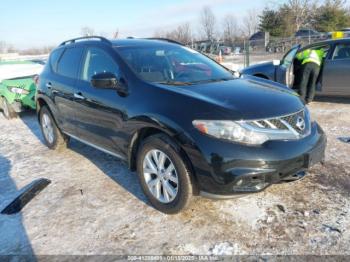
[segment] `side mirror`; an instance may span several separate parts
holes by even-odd
[[[240,78],[241,76],[241,72],[237,70],[238,71],[230,70],[233,76],[237,77],[235,78]]]
[[[273,60],[273,65],[275,66],[279,66],[281,63],[281,61],[279,60]]]
[[[106,73],[98,73],[92,76],[91,81],[91,85],[96,88],[107,89],[118,89],[119,86],[117,78],[114,74],[109,72],[104,72]]]

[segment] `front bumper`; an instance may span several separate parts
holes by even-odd
[[[196,176],[199,186],[202,195],[214,198],[228,198],[238,195],[262,191],[273,184],[298,180],[306,175],[305,171],[315,164],[324,160],[326,144],[326,137],[320,126],[314,122],[311,128],[311,134],[303,139],[291,141],[270,141],[259,147],[246,146],[238,144],[223,141],[201,135],[197,137],[199,153],[197,154],[192,151],[190,155],[191,161],[194,165]]]

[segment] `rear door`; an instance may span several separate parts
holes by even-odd
[[[322,94],[327,95],[331,95],[350,96],[350,43],[339,43],[335,45],[334,50],[328,60],[325,60],[323,71],[322,86]]]
[[[56,72],[50,81],[47,82],[46,85],[51,90],[52,98],[57,107],[60,123],[60,127],[63,131],[68,133],[74,135],[76,134],[75,123],[75,116],[76,106],[74,102],[74,94],[76,91],[76,81],[83,52],[83,48],[73,46],[65,49],[57,64]]]

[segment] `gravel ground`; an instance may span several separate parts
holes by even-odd
[[[0,210],[17,195],[20,189],[35,179],[43,176],[53,182],[27,205],[19,215],[0,215],[0,254],[33,254],[38,255],[69,254],[201,254],[227,255],[241,254],[350,254],[350,201],[349,197],[350,189],[350,144],[340,142],[337,138],[341,136],[350,136],[350,103],[339,101],[332,102],[315,102],[310,106],[313,118],[319,122],[328,135],[328,144],[325,165],[315,165],[303,180],[291,183],[275,185],[263,192],[238,199],[215,201],[196,197],[188,210],[178,215],[170,216],[159,213],[150,206],[141,191],[135,174],[128,171],[127,166],[115,158],[75,141],[71,142],[69,148],[62,152],[52,152],[43,145],[40,131],[34,113],[26,113],[17,119],[8,122],[0,115]]]

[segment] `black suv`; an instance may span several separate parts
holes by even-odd
[[[49,60],[40,78],[36,96],[38,117],[47,146],[51,149],[63,147],[72,138],[123,159],[127,162],[131,170],[136,170],[144,193],[156,208],[166,213],[177,213],[186,206],[193,195],[199,194],[214,198],[227,198],[232,196],[260,191],[274,183],[297,180],[305,175],[305,169],[323,160],[326,141],[325,135],[317,123],[311,122],[308,110],[293,91],[282,85],[253,77],[237,78],[229,71],[209,58],[183,45],[164,39],[130,39],[110,41],[101,37],[76,38],[65,42],[51,52]]]

